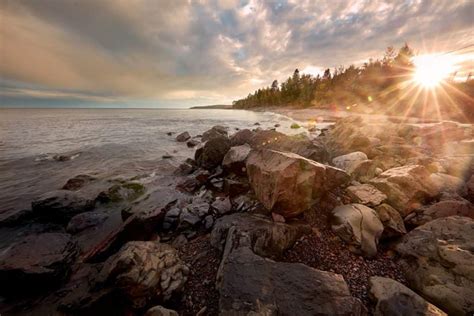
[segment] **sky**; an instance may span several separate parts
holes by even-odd
[[[182,107],[212,104],[228,104],[260,87],[270,85],[274,78],[282,82],[297,68],[304,73],[316,74],[325,69],[342,65],[359,64],[371,57],[378,58],[389,44],[399,48],[406,42],[421,54],[437,51],[447,51],[472,44],[474,40],[474,1],[432,0],[371,1],[353,0],[312,1],[308,0],[199,0],[0,0],[0,107],[30,106],[37,107]]]

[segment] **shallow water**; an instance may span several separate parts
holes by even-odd
[[[79,174],[118,175],[135,173],[139,174],[156,172],[155,164],[164,154],[174,156],[169,162],[177,164],[186,157],[192,157],[195,152],[183,143],[175,142],[175,135],[186,130],[193,136],[200,134],[215,125],[223,125],[229,127],[229,133],[235,132],[236,128],[255,128],[254,123],[259,122],[262,128],[272,127],[277,123],[282,124],[277,130],[286,133],[299,133],[303,130],[290,130],[292,120],[284,116],[267,112],[256,112],[240,110],[137,109],[0,109],[0,213],[17,209],[29,208],[30,202],[34,197],[51,190],[59,189],[70,178]],[[59,154],[65,154],[73,158],[68,161],[57,161],[52,158]],[[173,136],[168,136],[167,132],[174,132]]]

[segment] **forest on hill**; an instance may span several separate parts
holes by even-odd
[[[413,61],[414,51],[407,43],[397,51],[392,45],[386,49],[383,57],[378,59],[370,59],[359,67],[352,65],[348,67],[340,66],[332,70],[327,68],[322,75],[301,74],[298,69],[286,80],[280,84],[275,79],[270,86],[258,89],[244,98],[233,102],[233,108],[242,109],[249,109],[267,107],[315,108],[380,114],[430,117],[434,119],[444,118],[455,119],[462,121],[474,121],[474,81],[470,75],[462,80],[457,80],[455,71],[437,87],[426,89],[413,80],[415,69]]]

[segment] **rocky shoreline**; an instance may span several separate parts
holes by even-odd
[[[194,159],[188,159],[176,167],[165,156],[158,167],[160,175],[151,180],[142,175],[108,178],[95,175],[79,175],[33,201],[30,209],[20,210],[0,219],[0,314],[13,315],[314,315],[469,315],[474,312],[474,278],[473,274],[474,214],[474,148],[473,127],[446,122],[422,126],[401,123],[370,121],[351,116],[339,119],[330,128],[291,136],[257,126],[232,132],[226,126],[215,126],[201,135],[169,135],[185,146],[196,148]]]

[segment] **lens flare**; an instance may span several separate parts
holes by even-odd
[[[415,66],[414,79],[418,84],[426,88],[432,88],[437,86],[451,74],[455,71],[454,60],[450,56],[446,55],[421,55],[413,58],[413,62]]]

